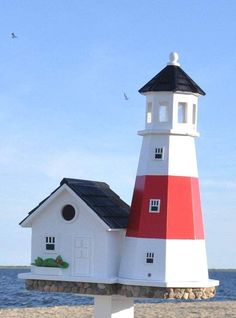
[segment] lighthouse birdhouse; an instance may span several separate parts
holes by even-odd
[[[200,287],[215,286],[217,282],[208,279],[208,272],[203,223],[200,198],[198,174],[195,146],[195,138],[199,136],[197,128],[198,97],[206,94],[180,67],[177,53],[171,53],[169,62],[166,67],[138,91],[146,97],[145,129],[137,133],[143,138],[129,219],[121,262],[119,276],[122,283],[151,285],[167,287]]]
[[[142,144],[131,206],[130,208],[105,182],[78,179],[64,178],[56,189],[33,209],[20,224],[24,227],[32,227],[32,267],[30,273],[19,274],[19,277],[26,280],[26,288],[44,291],[69,292],[95,296],[95,318],[133,317],[133,298],[153,298],[206,299],[214,296],[218,281],[209,279],[200,196],[195,144],[195,138],[199,136],[197,128],[198,98],[206,93],[180,68],[177,53],[171,53],[168,65],[138,91],[146,97],[145,128],[137,133],[142,137]]]

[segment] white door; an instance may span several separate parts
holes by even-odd
[[[76,237],[74,243],[74,275],[77,276],[89,276],[90,274],[90,253],[91,255],[90,246],[90,238],[86,237]]]

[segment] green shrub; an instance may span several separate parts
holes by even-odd
[[[50,258],[42,259],[41,257],[37,257],[32,265],[38,266],[41,267],[54,267],[65,268],[63,269],[68,268],[69,264],[67,262],[63,261],[62,257],[59,255],[55,258],[57,259]]]

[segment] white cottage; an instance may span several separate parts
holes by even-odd
[[[61,182],[59,187],[54,191],[34,209],[27,216],[20,224],[23,227],[32,227],[32,243],[31,260],[34,265],[36,260],[49,262],[57,259],[60,267],[49,267],[32,265],[30,273],[21,274],[21,278],[30,279],[38,279],[66,281],[77,281],[113,283],[117,281],[120,259],[121,249],[128,221],[129,207],[116,193],[114,193],[106,183],[93,181],[64,178]],[[62,264],[70,265],[66,268],[63,268]],[[59,254],[63,259],[58,259]]]

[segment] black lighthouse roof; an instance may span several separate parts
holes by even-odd
[[[178,61],[178,53],[170,53],[170,61],[167,66],[163,69],[147,83],[138,91],[141,93],[160,91],[169,91],[174,92],[178,91],[183,92],[190,92],[202,95],[205,95],[205,92],[180,68]]]

